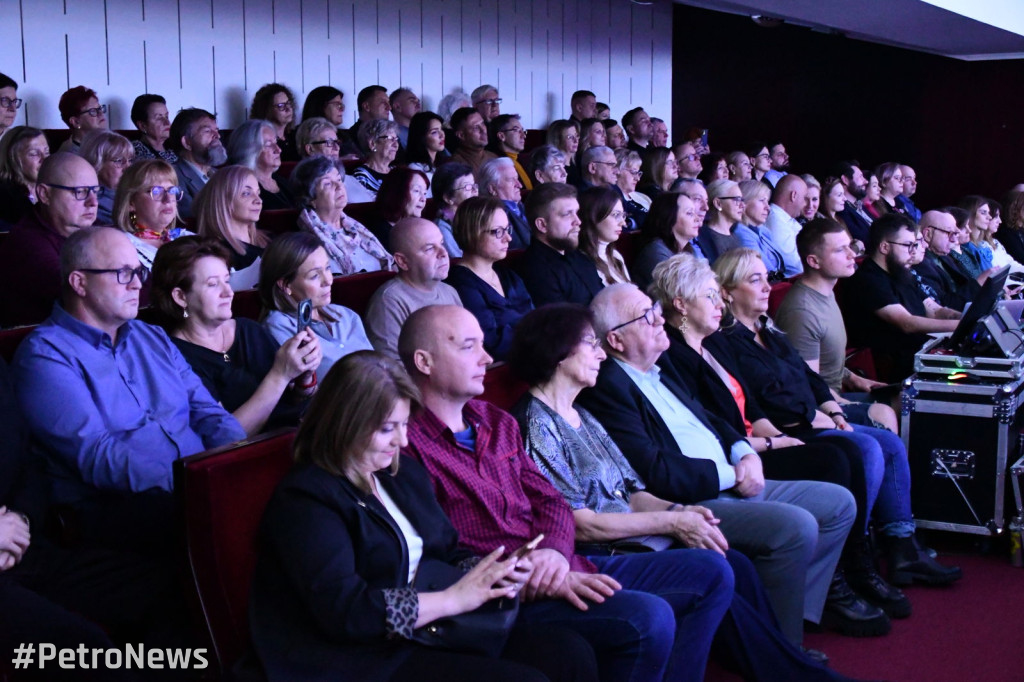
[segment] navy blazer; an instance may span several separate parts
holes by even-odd
[[[194,166],[180,158],[178,162],[173,165],[177,176],[178,184],[183,190],[182,195],[178,203],[178,210],[179,216],[183,221],[192,217],[192,204],[199,191],[206,185]]]
[[[938,295],[938,302],[942,305],[960,311],[980,291],[981,286],[972,278],[954,261],[946,257],[940,257],[930,251],[926,251],[923,261],[913,267],[914,271],[918,273],[924,283],[930,286]]]
[[[690,504],[718,497],[721,489],[716,464],[706,459],[688,457],[681,450],[665,422],[629,376],[614,360],[608,359],[602,364],[595,387],[584,390],[578,398],[578,403],[598,419],[645,483],[648,491],[659,497],[681,503]],[[663,372],[661,381],[716,437],[727,455],[735,442],[744,438],[724,421],[706,412],[681,385]]]
[[[516,269],[523,281],[536,307],[550,303],[567,302],[589,305],[594,295],[604,287],[595,265],[588,257],[578,250],[570,250],[562,254],[537,239],[533,239],[520,261]]]
[[[364,493],[347,480],[312,464],[297,464],[281,481],[267,507],[260,529],[259,556],[250,595],[249,613],[253,644],[269,680],[387,680],[417,644],[408,640],[387,638],[385,589],[408,588],[408,550],[399,529],[376,497]],[[454,565],[472,555],[458,548],[458,535],[435,498],[428,474],[419,463],[402,455],[398,475],[378,475],[379,484],[401,508],[423,539],[422,564],[436,561]]]
[[[531,242],[531,230],[525,216],[525,209],[522,202],[517,202],[520,213],[518,214],[508,207],[509,201],[502,201],[506,205],[504,209],[509,221],[509,224],[512,229],[512,240],[509,246],[510,249],[525,249]]]
[[[462,266],[456,266],[451,269],[447,283],[456,289],[464,307],[476,317],[484,333],[484,348],[496,360],[504,360],[509,352],[515,328],[521,318],[533,309],[532,300],[521,278],[510,270],[500,267],[494,268],[505,293],[504,298],[489,284],[481,279],[470,269]]]

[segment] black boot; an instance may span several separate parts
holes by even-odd
[[[958,566],[948,567],[941,564],[919,549],[912,536],[903,538],[884,536],[887,552],[887,574],[889,582],[895,585],[903,586],[918,582],[934,585],[946,585],[962,578],[962,572]]]
[[[837,569],[831,583],[822,618],[822,625],[845,635],[857,637],[879,636],[887,634],[891,628],[890,620],[884,611],[870,604],[855,593],[847,583],[841,569]]]
[[[907,618],[911,613],[911,605],[909,600],[900,589],[887,583],[877,571],[869,536],[865,535],[859,538],[848,540],[845,552],[845,576],[851,588],[870,603],[880,608],[892,618]]]

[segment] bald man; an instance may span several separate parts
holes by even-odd
[[[765,226],[782,255],[785,265],[785,277],[791,277],[803,273],[803,268],[796,244],[796,237],[802,227],[796,219],[800,214],[804,206],[808,186],[797,174],[789,174],[780,178],[772,194],[770,212]]]
[[[0,253],[0,289],[6,293],[0,297],[0,327],[38,323],[46,318],[60,292],[60,249],[69,235],[80,228],[91,226],[97,217],[99,183],[95,169],[80,156],[66,152],[58,152],[45,159],[39,170],[37,192],[38,202],[33,210],[27,212],[11,231]]]
[[[433,223],[421,218],[409,217],[401,220],[391,229],[390,242],[400,274],[376,290],[369,303],[365,317],[367,334],[374,348],[398,359],[397,342],[402,325],[412,312],[429,305],[463,305],[455,288],[444,283],[449,271],[450,263],[440,229]]]

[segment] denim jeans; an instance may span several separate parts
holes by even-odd
[[[588,603],[588,611],[580,611],[563,600],[548,600],[522,604],[518,622],[544,622],[562,625],[576,631],[589,641],[597,654],[602,682],[649,682],[663,679],[698,682],[702,681],[713,637],[733,598],[733,573],[724,557],[710,550],[685,549],[638,554],[591,558],[601,572],[617,580],[624,588],[601,604]]]
[[[878,522],[882,534],[900,537],[912,536],[915,528],[912,515],[910,499],[910,472],[906,449],[899,436],[887,430],[854,424],[852,433],[836,429],[817,432],[823,436],[846,438],[856,443],[862,454],[867,487],[867,508],[870,516]]]

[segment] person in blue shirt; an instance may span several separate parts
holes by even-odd
[[[236,419],[214,400],[163,330],[136,320],[141,285],[148,276],[126,234],[111,228],[86,228],[71,234],[61,251],[62,297],[49,318],[22,342],[13,362],[16,391],[33,441],[45,457],[52,482],[53,502],[73,508],[82,541],[158,554],[173,548],[172,464],[176,459],[245,438],[245,432]]]

